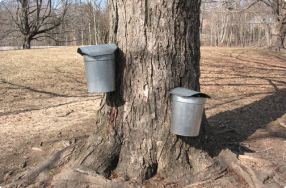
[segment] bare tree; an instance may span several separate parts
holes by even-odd
[[[108,42],[109,18],[108,13],[108,9],[107,5],[100,0],[85,0],[87,1],[75,2],[71,3],[67,12],[65,16],[64,21],[62,25],[51,32],[48,34],[52,36],[56,39],[58,45],[81,45],[100,44]]]
[[[263,46],[267,45],[268,34],[269,24],[268,20],[271,13],[266,7],[260,4],[255,4],[256,10],[245,8],[247,5],[245,0],[228,0],[222,1],[204,0],[202,6],[201,17],[204,18],[202,33],[202,42],[204,45],[219,46]]]
[[[203,125],[201,137],[194,139],[169,134],[170,117],[169,90],[180,86],[199,90],[200,60],[200,39],[199,35],[200,21],[200,0],[189,1],[181,0],[159,1],[149,1],[141,0],[134,4],[132,0],[112,0],[110,5],[111,9],[111,40],[120,47],[117,65],[117,88],[115,92],[108,94],[103,100],[103,105],[97,116],[97,123],[95,133],[91,136],[90,141],[82,151],[86,151],[79,158],[79,164],[109,177],[112,173],[127,179],[134,179],[140,183],[158,174],[163,177],[178,181],[179,177],[189,182],[192,173],[205,169],[205,165],[213,162],[206,152],[200,149],[196,150],[195,145],[202,148],[206,124]]]
[[[270,45],[276,49],[284,48],[285,37],[286,33],[286,1],[284,0],[256,0],[252,2],[247,8],[249,8],[257,4],[258,3],[262,3],[271,10],[272,15],[272,19],[270,16],[271,28],[271,41]]]
[[[83,44],[99,44],[106,43],[108,38],[108,34],[109,24],[107,7],[102,5],[103,4],[103,0],[88,0],[80,6],[80,14],[85,14],[85,19],[82,20],[81,31],[82,33],[85,37],[85,43]]]
[[[284,48],[286,28],[285,26],[286,22],[286,1],[282,0],[204,0],[202,5],[202,17],[204,18],[202,34],[202,41],[204,45],[219,46],[266,46],[273,47],[276,49]]]
[[[10,32],[19,32],[21,35],[24,50],[31,48],[31,41],[44,37],[48,37],[53,38],[52,36],[47,33],[58,27],[62,24],[67,11],[69,6],[69,0],[16,0],[12,2],[1,2],[4,6],[9,14],[11,19],[15,26],[13,30],[10,30]]]

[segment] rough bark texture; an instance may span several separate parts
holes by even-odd
[[[200,137],[194,138],[181,137],[169,133],[170,123],[170,100],[169,91],[178,86],[199,90],[200,64],[200,43],[199,30],[200,0],[189,1],[181,0],[110,0],[111,14],[111,41],[116,43],[120,48],[117,61],[117,87],[115,92],[107,94],[102,109],[97,116],[96,129],[94,134],[90,137],[85,154],[80,157],[79,164],[106,176],[121,177],[127,180],[132,179],[138,182],[142,182],[156,175],[163,178],[180,180],[206,169],[213,164],[207,153],[202,150],[205,132],[203,130]]]

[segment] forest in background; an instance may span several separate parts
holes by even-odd
[[[250,47],[273,47],[284,48],[286,28],[285,24],[286,22],[286,3],[282,0],[203,0],[201,7],[201,44],[204,46]],[[108,42],[109,16],[107,2],[104,0],[64,0],[59,2],[66,2],[66,4],[56,7],[51,5],[50,15],[48,15],[46,20],[56,21],[53,18],[57,13],[66,9],[63,15],[58,16],[60,20],[60,24],[58,24],[52,29],[42,33],[33,38],[31,42],[33,46],[59,46],[90,45],[99,44]],[[46,2],[46,5],[41,7],[40,14],[49,9],[48,5],[49,1],[55,4],[56,1],[50,0],[37,0],[33,1],[27,0],[3,0],[0,4],[0,46],[14,46],[23,47],[23,32],[20,31],[19,26],[24,24],[25,20],[20,19],[20,21],[16,20],[15,18],[24,16],[18,13],[21,8],[21,2]],[[28,14],[27,19],[30,23],[35,17],[35,13],[32,9]],[[42,25],[41,28],[47,28],[47,25]]]

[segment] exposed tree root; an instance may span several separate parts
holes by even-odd
[[[48,159],[39,165],[16,180],[10,184],[3,186],[8,188],[11,187],[25,187],[33,182],[39,175],[41,173],[45,171],[47,171],[62,165],[67,162],[73,152],[75,148],[75,146],[73,145],[69,145],[71,146],[68,146],[63,149],[56,152]]]
[[[220,153],[219,158],[221,164],[225,164],[228,168],[230,170],[234,172],[242,178],[247,183],[249,187],[254,188],[260,188],[267,187],[267,185],[264,185],[264,179],[261,180],[257,173],[249,167],[245,165],[244,165],[237,159],[236,155],[229,150],[225,150]],[[243,158],[259,160],[258,158],[240,156],[240,158]]]
[[[110,136],[111,137],[105,138],[98,136],[90,136],[88,144],[84,148],[85,151],[83,155],[80,155],[79,159],[76,162],[76,166],[81,166],[86,167],[93,170],[97,173],[102,175],[106,177],[110,176],[112,171],[115,167],[117,163],[121,147],[121,144],[118,138],[114,135],[110,135]]]
[[[54,177],[51,183],[51,186],[55,188],[60,188],[64,187],[73,188],[83,187],[96,188],[104,187],[105,188],[129,188],[138,187],[139,185],[133,182],[129,181],[128,182],[121,179],[110,180],[96,173],[92,170],[82,167],[74,169],[70,168],[66,168],[64,169],[58,174]]]
[[[156,186],[163,187],[181,187],[188,185],[187,187],[194,187],[203,186],[214,182],[219,179],[221,183],[229,184],[228,179],[223,177],[227,174],[227,169],[233,172],[243,179],[248,186],[252,188],[261,188],[269,186],[265,183],[270,178],[274,180],[281,177],[275,175],[274,171],[266,176],[261,177],[253,170],[249,167],[241,163],[240,159],[249,161],[249,160],[260,163],[269,162],[260,158],[244,155],[240,155],[238,159],[236,155],[229,150],[223,150],[220,154],[211,165],[196,173],[191,170],[191,174],[186,174],[177,179],[167,178],[160,179],[160,173],[155,175],[154,180],[150,179],[147,184],[152,187]],[[86,165],[86,160],[92,156],[97,149],[94,147],[85,153],[87,154],[75,162],[69,163],[72,165],[65,165],[61,172],[54,176],[50,183],[52,187],[81,187],[85,186],[92,187],[111,187],[109,188],[118,187],[135,187],[142,186],[142,182],[138,182],[131,179],[126,179],[121,176],[117,177],[115,176],[110,179],[103,176],[97,171],[101,169],[112,171],[109,165],[114,164],[111,159],[111,157],[102,156],[101,160],[93,160],[95,161],[99,161],[97,170],[92,169],[90,164]],[[76,152],[81,152],[84,148],[84,146],[77,143],[69,146],[55,153],[47,160],[26,174],[19,180],[17,180],[10,184],[3,187],[26,187],[31,184],[37,187],[39,185],[39,177],[46,172],[64,165],[70,158],[70,156]],[[191,152],[195,155],[190,157],[197,158],[200,154],[199,150],[196,152]],[[113,147],[110,148],[106,147],[106,152],[115,151]],[[271,185],[279,186],[279,184],[273,183]],[[102,140],[97,144],[104,144]]]

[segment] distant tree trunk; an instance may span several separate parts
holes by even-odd
[[[282,22],[281,20],[277,20],[272,26],[271,31],[271,47],[275,48],[275,50],[279,50],[283,48],[284,48],[284,42],[286,31],[286,23]]]
[[[209,24],[211,25],[210,28],[211,32],[210,30],[210,36],[211,34],[210,39],[210,46],[213,46],[213,24]]]
[[[89,31],[89,45],[93,44],[92,43],[92,39],[91,28],[91,23],[89,21],[88,33]]]
[[[89,140],[85,153],[79,159],[80,164],[106,176],[113,174],[128,179],[133,179],[139,182],[146,180],[157,174],[164,178],[186,178],[186,183],[191,180],[190,175],[206,169],[212,162],[211,157],[205,152],[200,149],[204,144],[204,128],[201,132],[200,137],[194,138],[175,136],[169,132],[170,124],[170,100],[169,91],[173,88],[180,86],[200,91],[199,79],[200,75],[200,38],[199,34],[200,20],[200,0],[187,1],[183,0],[171,0],[149,1],[141,0],[134,4],[132,0],[110,0],[111,12],[111,41],[116,42],[120,49],[117,61],[117,87],[115,92],[107,94],[105,103],[97,115],[96,130]]]
[[[84,45],[84,32],[82,27],[81,30],[81,45]]]
[[[30,49],[31,47],[31,43],[32,39],[29,37],[24,37],[23,42],[23,47],[22,45],[23,49]]]
[[[93,10],[93,17],[94,31],[94,38],[95,44],[98,44],[99,43],[98,40],[99,39],[98,34],[99,36],[98,28],[98,24],[96,18],[95,10]]]

